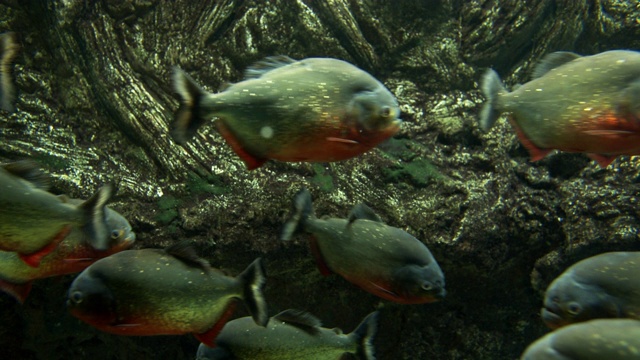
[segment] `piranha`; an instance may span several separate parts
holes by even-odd
[[[335,272],[362,289],[384,299],[403,304],[414,304],[434,302],[443,299],[446,293],[444,276],[438,264],[425,244],[403,230],[384,224],[378,215],[364,204],[358,204],[352,210],[348,219],[331,218],[319,219],[315,217],[310,193],[305,189],[301,189],[294,197],[292,215],[283,228],[281,240],[290,240],[293,234],[299,229],[311,234],[310,247],[320,271],[324,276]]]
[[[43,257],[50,253],[70,232],[76,225],[90,244],[97,250],[108,250],[110,236],[105,220],[104,207],[111,196],[112,188],[108,185],[103,187],[88,200],[76,205],[69,203],[67,196],[57,196],[47,192],[48,180],[32,161],[20,161],[0,166],[0,250],[17,252],[22,260],[30,266],[38,266]]]
[[[15,33],[11,32],[8,32],[0,34],[0,108],[8,112],[13,112],[15,109],[15,89],[11,74],[11,65],[18,52],[19,47],[16,41]]]
[[[542,159],[553,149],[570,152],[582,152],[598,162],[601,167],[606,167],[619,155],[640,155],[640,52],[635,51],[613,50],[590,56],[582,56],[569,52],[555,52],[544,57],[534,70],[532,80],[509,92],[505,89],[497,73],[490,69],[484,75],[481,88],[487,100],[481,113],[480,127],[487,132],[502,112],[511,113],[510,121],[516,132],[520,141],[529,152],[532,162]]]
[[[629,319],[597,319],[564,327],[547,334],[530,345],[522,355],[521,360],[593,360],[614,359],[619,360],[630,359],[640,359],[640,321]]]
[[[199,257],[188,243],[181,242],[164,249],[126,250],[99,260],[88,267],[75,278],[68,291],[67,305],[72,315],[102,331],[120,335],[165,335],[193,333],[197,339],[211,347],[215,338],[235,309],[236,299],[242,299],[247,306],[256,324],[264,327],[269,320],[262,291],[265,280],[264,268],[259,257],[237,277],[230,277],[211,267],[207,261]]]
[[[245,163],[249,170],[256,169],[270,159],[288,162],[332,162],[351,158],[369,150],[398,132],[401,121],[398,117],[400,113],[397,101],[390,91],[380,82],[366,72],[344,61],[328,58],[309,58],[298,61],[285,56],[268,57],[245,70],[245,79],[216,94],[209,93],[200,88],[195,81],[179,69],[174,69],[174,88],[181,98],[181,105],[175,117],[171,133],[176,142],[183,144],[195,135],[197,130],[206,120],[216,117],[216,128],[234,151]]]
[[[567,269],[549,285],[545,293],[544,306],[541,311],[542,318],[546,325],[553,329],[569,324],[597,318],[631,318],[640,319],[640,263],[640,252],[610,252],[591,257],[578,262]]]
[[[282,312],[271,318],[266,327],[259,327],[248,317],[237,319],[227,323],[216,340],[216,348],[211,348],[203,344],[198,347],[197,360],[258,360],[293,360],[297,359],[336,360],[342,359],[347,354],[352,354],[363,360],[375,360],[374,351],[372,341],[377,329],[378,312],[370,313],[351,334],[343,334],[339,328],[332,329],[322,328],[320,320],[309,313],[297,310],[290,309]]]
[[[69,234],[49,255],[44,258],[38,267],[32,267],[25,264],[15,252],[0,252],[0,289],[11,295],[23,304],[31,289],[33,280],[74,273],[78,273],[97,260],[128,248],[135,242],[135,234],[127,220],[122,215],[105,206],[105,218],[110,236],[109,248],[103,252],[95,249],[86,241],[80,228],[74,226]],[[83,200],[70,199],[70,204],[81,204]]]

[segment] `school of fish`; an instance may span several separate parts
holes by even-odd
[[[49,192],[49,178],[35,161],[20,160],[0,165],[0,289],[20,303],[26,302],[34,280],[77,273],[66,294],[68,312],[90,326],[111,334],[137,336],[193,334],[201,343],[197,353],[197,360],[246,359],[376,359],[373,342],[382,310],[370,312],[350,334],[323,327],[320,320],[306,311],[288,309],[270,317],[265,297],[266,273],[262,258],[257,258],[236,276],[229,276],[211,266],[188,241],[180,241],[163,249],[130,249],[137,237],[126,218],[106,206],[115,191],[109,183],[99,188],[87,199],[74,199]],[[376,78],[344,60],[325,58],[294,59],[273,55],[247,68],[244,79],[214,94],[206,91],[177,66],[173,72],[173,86],[181,101],[170,129],[171,138],[183,145],[197,135],[198,129],[211,119],[221,136],[250,171],[272,160],[287,162],[328,162],[345,160],[361,155],[397,133],[401,125],[399,105],[394,95]],[[509,93],[494,70],[488,69],[482,78],[480,88],[487,99],[479,115],[479,128],[488,132],[504,112],[523,146],[528,150],[532,161],[541,160],[553,150],[585,153],[604,168],[620,155],[640,155],[640,52],[628,50],[613,50],[589,56],[560,51],[546,55],[534,69],[532,79]],[[444,273],[425,242],[400,229],[386,224],[367,204],[355,204],[347,218],[316,217],[310,191],[302,187],[293,197],[292,210],[279,235],[280,241],[291,241],[301,232],[309,235],[308,243],[321,275],[337,274],[359,288],[388,302],[411,305],[443,301],[446,296]],[[548,286],[541,311],[542,321],[553,331],[531,344],[522,355],[522,360],[640,359],[640,252],[610,252],[583,259],[567,269]],[[16,112],[17,91],[10,71],[19,49],[15,32],[0,33],[0,114]],[[231,320],[238,302],[242,302],[251,316]]]

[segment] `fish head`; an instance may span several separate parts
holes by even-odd
[[[63,255],[66,261],[71,262],[76,261],[91,262],[129,248],[135,243],[136,236],[127,220],[119,213],[105,206],[105,222],[110,236],[108,246],[105,250],[99,250],[94,248],[88,240],[84,237],[80,228],[74,228],[71,233],[59,247],[65,252]],[[69,199],[70,204],[80,204],[83,200]]]
[[[104,212],[104,218],[109,236],[108,248],[101,250],[93,248],[87,239],[82,239],[78,245],[86,250],[78,250],[77,256],[84,256],[88,258],[93,258],[98,259],[128,249],[136,241],[136,236],[126,218],[116,211],[105,205]],[[85,200],[76,199],[68,199],[64,201],[72,205],[80,206]],[[80,234],[80,229],[73,228],[70,238],[75,238],[76,232]]]
[[[109,248],[105,252],[112,254],[127,249],[132,246],[135,241],[136,237],[129,222],[120,214],[112,209],[106,208],[106,222],[109,230],[110,238]]]
[[[117,317],[115,300],[110,290],[100,278],[92,275],[89,268],[75,279],[68,290],[67,299],[67,307],[72,315],[89,324],[94,325],[108,325],[116,323]]]
[[[394,292],[398,294],[407,303],[426,303],[440,301],[446,296],[445,283],[445,278],[440,268],[436,262],[425,265],[412,264],[404,266],[395,272],[394,277]]]
[[[397,101],[393,94],[378,81],[369,77],[353,83],[351,87],[351,99],[347,107],[347,121],[360,132],[366,134],[382,134],[387,137],[392,136],[399,131],[401,122],[400,116],[400,109]]]
[[[584,321],[597,318],[605,318],[618,317],[619,309],[614,298],[610,296],[607,292],[598,286],[578,277],[572,272],[568,272],[555,279],[549,286],[545,294],[544,306],[541,310],[542,319],[549,328],[554,329],[573,323]]]

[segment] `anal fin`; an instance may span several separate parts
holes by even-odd
[[[598,154],[588,153],[590,154],[587,154],[589,158],[596,161],[600,166],[600,167],[605,168],[613,162],[616,158],[616,156],[610,156]]]
[[[258,158],[247,152],[234,135],[228,128],[221,119],[217,119],[215,123],[218,131],[221,135],[231,147],[234,152],[244,161],[246,166],[248,170],[252,170],[257,168],[261,166],[265,163],[267,159]]]
[[[232,302],[227,308],[212,328],[203,333],[197,334],[193,334],[198,340],[206,345],[211,348],[215,348],[215,340],[218,335],[231,316],[234,312],[236,307],[236,303]]]
[[[328,276],[333,273],[330,269],[326,263],[318,245],[317,239],[313,235],[309,241],[310,249],[316,261],[317,266],[320,272],[324,276]]]
[[[0,290],[1,290],[12,296],[22,304],[26,299],[32,287],[32,283],[31,281],[21,284],[14,283],[3,280],[0,280]]]
[[[530,155],[530,161],[534,162],[542,159],[548,155],[552,151],[549,149],[541,149],[530,140],[513,120],[509,119],[512,125],[516,132],[518,138],[522,145],[526,148]]]
[[[68,236],[71,231],[71,225],[67,225],[57,234],[56,234],[49,244],[35,252],[30,254],[19,254],[19,256],[23,262],[32,267],[38,267],[43,258],[50,253],[55,250],[60,243],[62,241]]]

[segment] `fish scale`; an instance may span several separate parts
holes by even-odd
[[[416,238],[400,229],[384,224],[376,214],[363,204],[355,205],[348,220],[336,218],[320,219],[313,215],[311,195],[305,188],[295,195],[293,203],[293,211],[282,232],[281,240],[289,240],[295,232],[301,230],[312,235],[310,245],[319,269],[324,276],[335,272],[364,290],[387,300],[405,304],[429,303],[441,300],[446,295],[444,275],[437,262],[427,247]]]
[[[264,325],[268,319],[262,291],[264,284],[264,274],[260,259],[256,259],[238,278],[229,277],[210,267],[206,261],[184,250],[184,243],[179,243],[164,250],[154,249],[129,250],[101,259],[84,270],[70,286],[67,303],[70,311],[74,316],[103,331],[121,335],[163,335],[192,333],[202,341],[211,345],[214,338],[233,312],[236,300],[244,300],[257,323]]]
[[[521,142],[529,152],[533,161],[542,159],[553,149],[570,152],[583,152],[604,167],[620,155],[640,155],[640,53],[635,51],[614,50],[590,56],[582,56],[566,52],[558,52],[547,55],[536,67],[533,79],[511,92],[505,89],[495,71],[489,69],[484,75],[481,88],[487,100],[480,117],[480,127],[488,131],[501,113],[510,113],[509,119]]]
[[[216,127],[231,147],[245,162],[250,170],[256,168],[268,160],[324,162],[344,160],[356,156],[369,150],[398,131],[400,122],[397,100],[380,82],[367,73],[344,61],[327,58],[311,58],[298,61],[285,57],[266,59],[250,68],[244,81],[229,86],[219,94],[206,93],[188,76],[176,68],[174,75],[174,87],[183,100],[172,126],[173,139],[180,143],[186,142],[206,120],[216,117]]]

